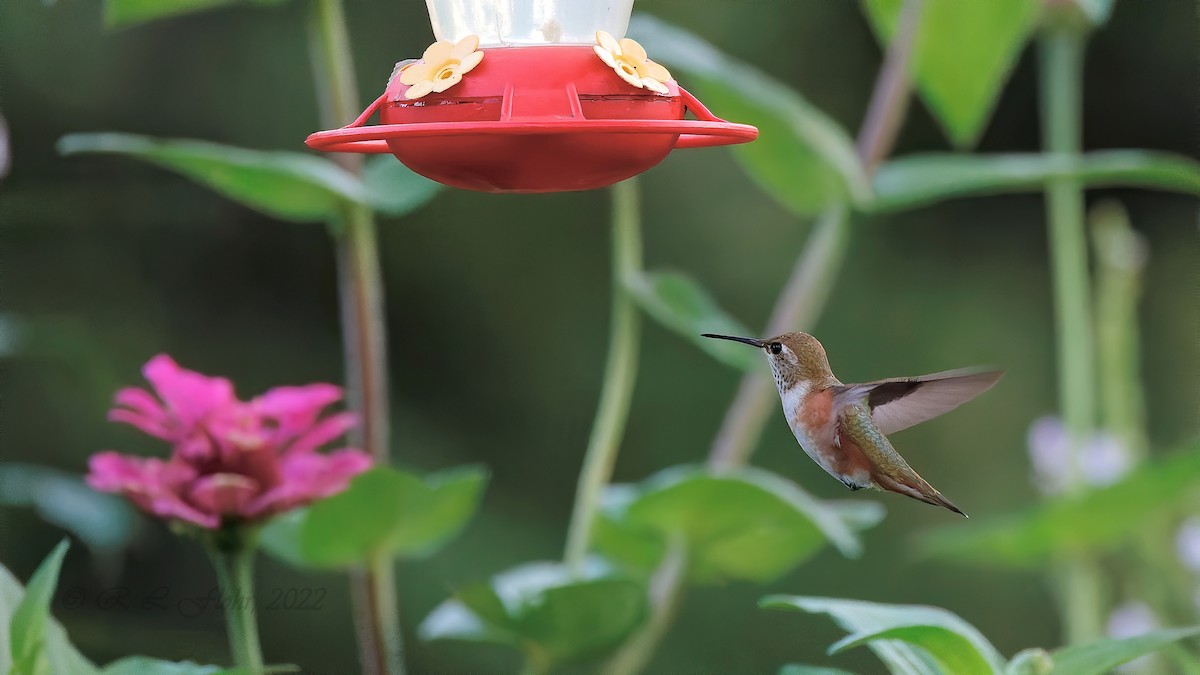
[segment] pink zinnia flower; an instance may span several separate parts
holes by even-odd
[[[214,529],[227,520],[257,521],[344,490],[351,478],[370,467],[370,457],[358,449],[343,449],[321,455],[317,450],[342,435],[358,421],[351,412],[322,416],[324,409],[341,398],[341,388],[327,384],[275,388],[248,402],[238,400],[228,379],[208,377],[179,367],[168,355],[158,355],[142,371],[156,393],[133,387],[118,391],[108,419],[129,424],[173,446],[170,459],[140,458],[107,451],[91,457],[87,482],[97,490],[122,494],[150,514]]]

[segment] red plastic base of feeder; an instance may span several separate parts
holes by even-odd
[[[757,137],[757,128],[716,119],[696,98],[673,82],[668,83],[669,95],[659,95],[627,84],[587,46],[486,48],[484,60],[451,90],[416,100],[405,99],[399,78],[352,124],[340,129],[312,134],[307,140],[308,147],[329,152],[391,153],[414,171],[436,181],[459,188],[488,192],[532,193],[583,190],[604,187],[639,174],[660,163],[674,148],[703,147],[749,142]],[[365,127],[367,120],[378,110],[381,124]],[[689,110],[697,119],[683,119]]]

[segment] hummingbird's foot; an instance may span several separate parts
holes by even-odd
[[[852,491],[857,491],[863,489],[863,486],[855,484],[848,479],[841,479],[841,482],[848,488]]]

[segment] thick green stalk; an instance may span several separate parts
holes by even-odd
[[[348,407],[360,415],[360,426],[349,434],[349,442],[367,451],[378,466],[390,465],[386,341],[383,289],[374,216],[368,207],[345,201],[339,221],[329,224],[336,240],[346,373]],[[403,672],[402,641],[395,590],[394,568],[391,558],[375,555],[364,568],[350,574],[362,671],[371,675],[395,675]],[[309,43],[323,125],[332,127],[347,124],[358,116],[360,106],[342,0],[313,0],[309,24]],[[361,173],[361,156],[340,154],[335,161],[352,173]]]
[[[1105,591],[1106,585],[1098,562],[1085,552],[1078,552],[1061,562],[1054,571],[1056,593],[1061,606],[1067,645],[1076,645],[1097,639],[1103,635],[1104,608],[1109,598]]]
[[[1074,177],[1057,177],[1048,182],[1046,193],[1056,315],[1059,397],[1064,424],[1078,443],[1095,429],[1095,364],[1083,192],[1081,183]],[[1041,101],[1044,150],[1068,163],[1079,160],[1082,141],[1081,112],[1083,56],[1085,36],[1072,25],[1049,28],[1041,43]]]
[[[1147,452],[1144,394],[1139,361],[1140,347],[1137,312],[1147,254],[1145,241],[1131,226],[1127,212],[1117,201],[1105,201],[1095,207],[1088,216],[1095,263],[1096,332],[1101,421],[1103,429],[1118,440],[1136,462],[1144,459]],[[1171,541],[1176,523],[1174,517],[1163,514],[1143,526],[1138,536],[1132,588],[1125,591],[1125,596],[1149,602],[1161,618],[1189,621],[1193,612],[1190,598],[1179,594],[1177,590],[1191,585],[1190,577],[1164,542]],[[1178,672],[1198,672],[1200,664],[1184,650],[1163,651],[1153,666],[1162,669],[1166,663],[1160,659],[1169,656],[1178,662]]]
[[[1096,263],[1096,330],[1103,427],[1121,441],[1136,460],[1144,458],[1147,448],[1144,399],[1139,357],[1140,347],[1137,310],[1141,292],[1141,279],[1146,260],[1146,246],[1143,239],[1131,226],[1126,211],[1117,202],[1105,202],[1095,208],[1090,215],[1092,241]]]
[[[611,478],[629,410],[637,371],[640,318],[626,285],[641,272],[642,258],[638,186],[635,178],[613,186],[612,290],[609,350],[601,395],[576,493],[576,499],[568,535],[564,561],[575,575],[582,573],[603,491]]]
[[[1074,177],[1059,177],[1049,181],[1046,192],[1056,320],[1059,400],[1064,423],[1072,439],[1074,466],[1073,490],[1084,489],[1079,466],[1079,446],[1095,429],[1095,359],[1082,184]],[[1081,109],[1085,28],[1070,21],[1052,22],[1041,39],[1040,94],[1044,150],[1068,162],[1078,161],[1082,144]],[[1095,564],[1084,551],[1062,562],[1056,574],[1067,642],[1075,644],[1100,637],[1104,599],[1103,584]]]
[[[226,620],[226,627],[232,655],[236,666],[251,675],[258,675],[264,672],[264,660],[262,655],[257,625],[253,586],[253,564],[254,552],[252,548],[244,548],[233,551],[215,551],[211,556],[217,573]]]

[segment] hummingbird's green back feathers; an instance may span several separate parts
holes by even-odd
[[[961,515],[967,515],[919,475],[895,449],[874,420],[867,407],[861,403],[850,405],[840,411],[837,432],[837,442],[842,452],[852,457],[860,453],[867,461],[871,484],[880,489],[904,495],[937,506],[941,506]]]

